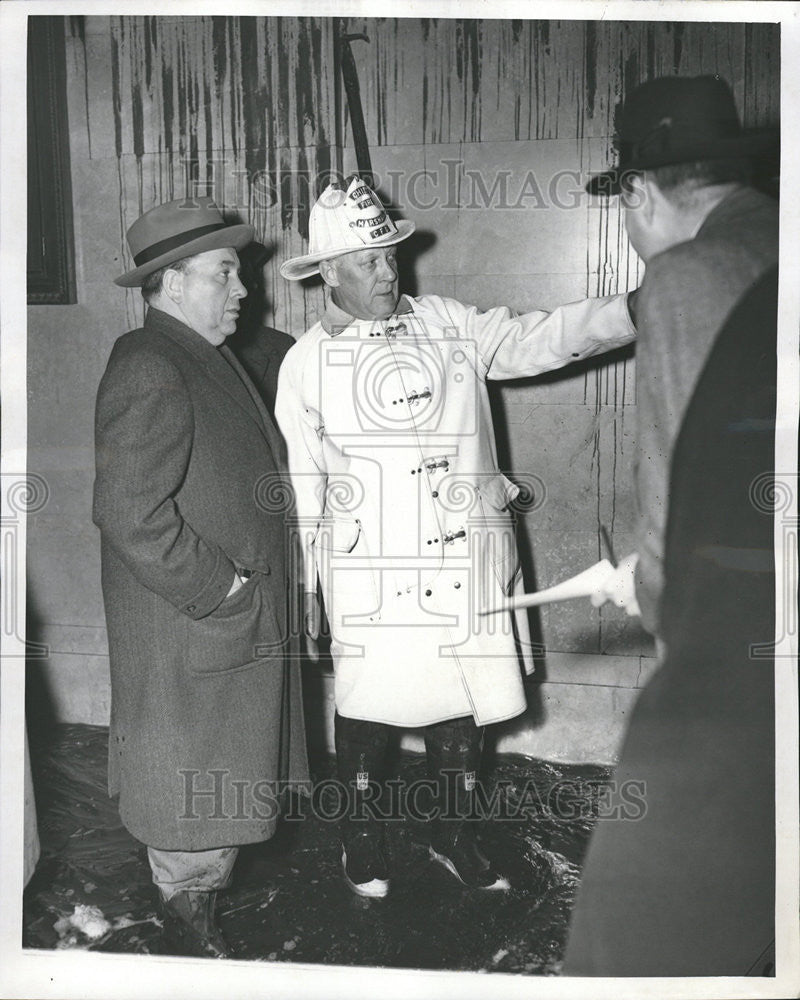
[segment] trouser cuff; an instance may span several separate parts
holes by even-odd
[[[157,887],[163,899],[168,900],[178,892],[186,891],[203,892],[210,892],[227,888],[231,880],[233,867],[239,850],[235,847],[220,848],[203,851],[166,851],[148,846],[147,850],[154,883]]]

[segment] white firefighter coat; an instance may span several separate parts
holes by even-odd
[[[306,555],[306,589],[314,590],[319,580],[330,625],[337,711],[347,717],[413,727],[471,714],[480,726],[511,718],[526,708],[520,660],[527,673],[533,669],[526,613],[480,616],[479,610],[523,589],[509,505],[520,491],[498,469],[486,380],[533,376],[625,344],[635,337],[624,296],[593,299],[517,317],[504,307],[485,312],[439,296],[403,297],[395,315],[384,321],[354,319],[334,306],[288,351],[280,372],[275,414],[286,441],[296,504],[296,523]]]

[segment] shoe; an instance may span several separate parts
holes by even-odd
[[[372,833],[365,832],[348,838],[347,843],[342,842],[342,863],[345,879],[353,892],[360,896],[371,898],[383,898],[388,894],[390,886],[386,861],[382,850],[380,837]]]
[[[434,840],[429,847],[429,853],[431,858],[441,864],[467,887],[477,889],[500,891],[507,891],[511,888],[508,880],[495,871],[487,857],[482,853],[472,830],[468,824],[463,824],[447,844]]]
[[[175,893],[168,901],[159,896],[159,908],[163,923],[163,940],[166,954],[221,959],[233,957],[234,951],[223,938],[214,918],[216,892],[182,891]]]

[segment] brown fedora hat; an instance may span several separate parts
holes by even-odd
[[[590,178],[585,189],[591,194],[610,195],[619,194],[621,175],[659,167],[700,161],[743,157],[754,158],[775,147],[778,141],[778,130],[743,130],[732,92],[727,82],[718,76],[707,75],[695,77],[662,77],[641,84],[616,107],[614,144],[619,156],[618,166]]]
[[[127,231],[128,244],[135,268],[114,279],[116,284],[125,287],[139,287],[149,274],[180,259],[207,251],[229,247],[240,250],[254,239],[254,228],[247,224],[228,225],[210,197],[180,199],[162,204],[145,213]]]

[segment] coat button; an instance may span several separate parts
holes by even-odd
[[[432,595],[432,591],[429,589],[428,588],[425,592],[425,596],[429,596],[428,597]]]
[[[461,583],[459,582],[455,582],[454,584],[454,588],[456,589],[460,589],[461,585]]]
[[[439,494],[438,491],[433,491],[432,493],[432,497],[434,498],[438,498]]]
[[[194,605],[190,605],[186,608],[188,612],[192,613],[196,611],[196,606]]]

